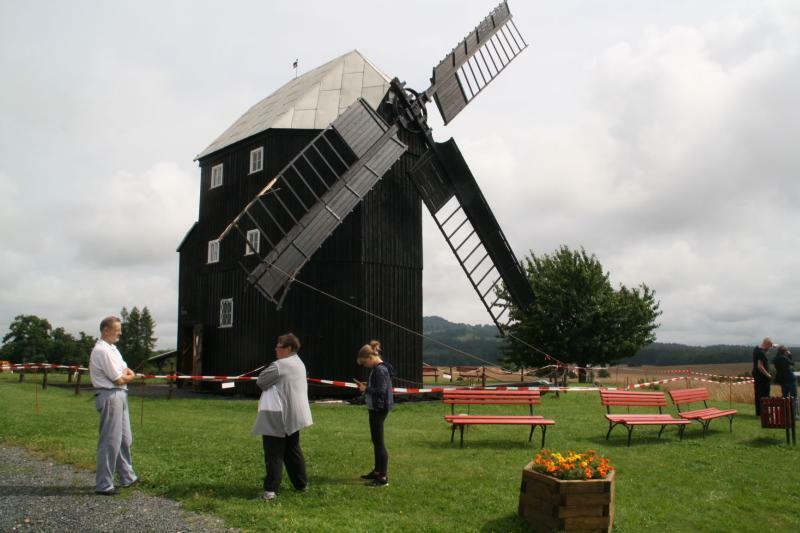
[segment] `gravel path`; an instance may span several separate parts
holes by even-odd
[[[216,517],[184,511],[178,502],[144,494],[134,488],[123,490],[117,496],[107,497],[94,495],[94,473],[76,470],[72,467],[34,458],[23,449],[0,444],[0,531],[22,531],[61,532],[66,531],[99,532],[121,531],[132,532],[211,532],[236,531],[224,527],[223,521]]]

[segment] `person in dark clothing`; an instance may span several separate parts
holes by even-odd
[[[796,419],[800,419],[800,414],[798,410],[797,379],[794,373],[794,364],[789,350],[787,346],[779,346],[773,364],[775,368],[775,383],[781,386],[782,396],[793,398],[794,414]]]
[[[754,380],[755,406],[755,412],[756,416],[760,416],[760,402],[762,398],[770,396],[770,386],[772,377],[768,370],[767,351],[774,345],[770,337],[765,337],[759,346],[756,346],[753,351],[753,366],[752,373]]]
[[[382,360],[380,353],[380,342],[372,341],[360,349],[357,360],[358,365],[371,369],[367,383],[356,381],[361,392],[365,393],[365,401],[368,409],[371,438],[374,450],[374,467],[371,472],[360,477],[368,481],[371,487],[382,487],[388,485],[388,452],[385,445],[384,436],[384,424],[387,416],[394,404],[392,389],[392,378],[393,370],[389,364]]]

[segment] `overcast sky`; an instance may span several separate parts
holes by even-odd
[[[800,341],[800,216],[797,209],[800,198],[800,2],[619,0],[511,1],[517,27],[531,46],[446,128],[436,116],[430,121],[438,140],[455,137],[517,255],[552,253],[561,243],[596,254],[616,285],[645,283],[656,291],[663,311],[657,340],[695,344],[756,343],[764,334],[784,343]],[[0,336],[17,314],[37,314],[74,333],[83,330],[96,336],[98,319],[123,307],[148,306],[156,321],[159,348],[176,346],[178,244],[196,219],[200,172],[193,158],[250,107],[295,76],[290,64],[299,57],[301,73],[355,48],[385,72],[423,91],[433,66],[496,5],[495,0],[246,2],[95,1],[45,2],[0,1]],[[460,322],[487,323],[491,321],[427,214],[425,233],[424,312]]]

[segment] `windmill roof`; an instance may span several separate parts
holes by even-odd
[[[389,88],[390,78],[357,51],[353,50],[318,67],[290,81],[273,93],[254,105],[248,110],[204,150],[195,159],[201,158],[253,135],[272,128],[324,129],[360,96],[376,109]]]

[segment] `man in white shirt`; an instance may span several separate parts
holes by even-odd
[[[110,315],[102,320],[100,326],[101,336],[91,353],[89,365],[90,376],[93,386],[97,391],[95,395],[95,406],[100,415],[100,432],[97,451],[96,478],[95,494],[110,495],[116,494],[114,483],[114,472],[118,472],[120,484],[123,488],[133,485],[138,479],[133,469],[130,448],[132,441],[127,395],[127,384],[135,379],[136,375],[126,364],[115,345],[121,335],[121,320]]]

